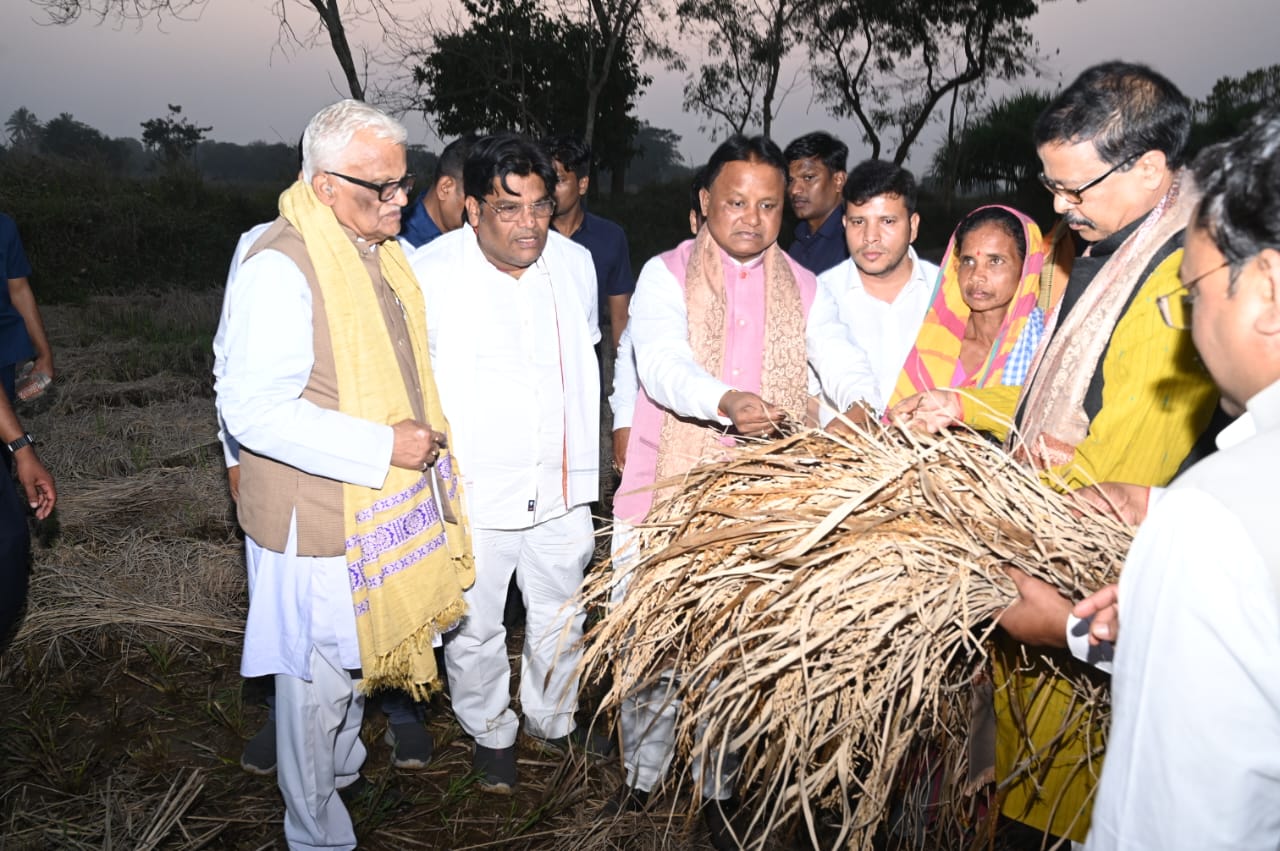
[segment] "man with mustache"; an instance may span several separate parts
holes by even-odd
[[[1112,61],[1087,70],[1052,101],[1035,125],[1034,136],[1043,168],[1040,177],[1068,228],[1086,247],[1078,257],[1058,251],[1058,262],[1042,274],[1042,299],[1052,305],[1043,342],[1024,387],[996,387],[958,393],[935,391],[905,400],[893,409],[899,416],[932,429],[960,422],[996,435],[1058,487],[1081,488],[1103,482],[1166,485],[1186,459],[1212,417],[1219,393],[1195,356],[1189,332],[1166,325],[1156,300],[1177,290],[1185,227],[1200,193],[1183,164],[1191,123],[1191,103],[1169,80],[1146,66]],[[1071,724],[1071,689],[1039,663],[1020,667],[1015,645],[995,652],[997,741],[996,780],[1004,779],[1021,763],[1028,770],[1008,790],[1002,813],[1039,829],[1082,842],[1089,825],[1088,804],[1096,774],[1079,767],[1098,744],[1081,724]],[[1064,745],[1023,763],[1027,739],[1042,751],[1066,724]]]
[[[458,629],[444,641],[453,710],[464,730],[476,740],[472,766],[482,789],[509,795],[517,780],[515,745],[519,723],[511,708],[504,608],[512,575],[518,578],[527,611],[519,696],[527,735],[545,750],[564,751],[572,744],[603,753],[609,745],[576,727],[578,663],[585,612],[572,602],[594,549],[589,505],[598,495],[600,381],[593,346],[599,340],[595,272],[590,252],[551,229],[557,177],[551,158],[539,144],[509,132],[477,140],[463,167],[466,225],[420,248],[410,259],[425,294],[429,349],[444,410],[452,419],[474,535],[476,583],[465,595],[468,611]]]
[[[829,133],[818,131],[802,136],[792,141],[783,152],[787,163],[789,183],[786,193],[794,214],[799,221],[795,229],[794,239],[787,252],[797,263],[817,275],[835,266],[848,257],[839,211],[841,206],[841,193],[846,177],[847,146]]]

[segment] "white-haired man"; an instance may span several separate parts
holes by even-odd
[[[405,129],[381,112],[357,101],[342,101],[316,113],[303,136],[303,177],[280,196],[280,218],[259,238],[228,285],[222,373],[216,381],[218,411],[227,433],[240,446],[239,521],[246,534],[250,600],[241,673],[246,676],[276,675],[279,785],[286,803],[285,833],[290,849],[350,849],[356,845],[354,827],[337,791],[357,783],[365,752],[359,736],[364,692],[388,685],[422,695],[438,681],[431,642],[463,614],[462,593],[473,573],[457,475],[427,356],[421,293],[395,238],[411,177],[405,173]]]

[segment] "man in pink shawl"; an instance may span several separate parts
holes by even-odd
[[[649,261],[642,270],[631,306],[629,322],[642,389],[636,404],[623,479],[615,499],[615,551],[624,565],[631,525],[645,520],[656,493],[649,486],[714,457],[739,436],[764,437],[775,433],[783,422],[802,420],[808,397],[807,368],[811,363],[827,395],[852,422],[864,422],[881,404],[874,375],[863,351],[851,340],[832,295],[777,247],[787,182],[787,164],[776,144],[764,137],[736,136],[723,143],[708,161],[701,205],[706,221],[695,239]],[[651,789],[661,780],[671,756],[678,701],[674,696],[677,677],[674,671],[667,682],[629,697],[620,720],[628,777],[614,808],[643,806]],[[702,777],[702,798],[718,803],[704,810],[717,848],[737,848],[726,817],[732,811],[732,760],[727,756]]]

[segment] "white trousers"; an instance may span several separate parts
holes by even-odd
[[[522,530],[472,529],[476,568],[475,584],[464,594],[469,609],[460,626],[445,639],[445,654],[453,710],[463,729],[484,747],[505,748],[515,744],[519,722],[510,707],[510,672],[503,619],[507,591],[512,574],[517,574],[527,612],[519,694],[527,732],[545,739],[568,735],[576,727],[578,680],[575,674],[579,660],[585,613],[575,600],[594,549],[594,534],[588,506],[580,506],[559,517]]]
[[[275,675],[276,703],[278,784],[285,801],[285,836],[291,851],[319,849],[355,849],[356,841],[353,825],[337,790],[356,782],[367,752],[360,738],[364,698],[356,689],[357,682],[337,661],[337,648],[315,645],[310,656],[311,681],[284,674]]]
[[[619,720],[627,785],[637,790],[648,792],[661,782],[668,770],[674,751],[680,706],[677,694],[679,675],[672,669],[661,674],[657,683],[636,690],[623,699]],[[702,798],[709,800],[726,800],[732,796],[739,764],[738,756],[730,751],[714,747],[709,752],[709,766],[696,758],[691,765],[693,779],[701,784]],[[630,571],[637,554],[634,526],[615,520],[612,547],[614,568],[617,578],[612,591],[612,600],[617,603],[626,595],[630,580]],[[703,738],[704,729],[700,726],[695,733],[699,741]]]

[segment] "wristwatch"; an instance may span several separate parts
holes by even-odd
[[[11,456],[24,447],[35,444],[34,438],[28,433],[23,433],[20,437],[11,442],[6,443],[5,446]]]

